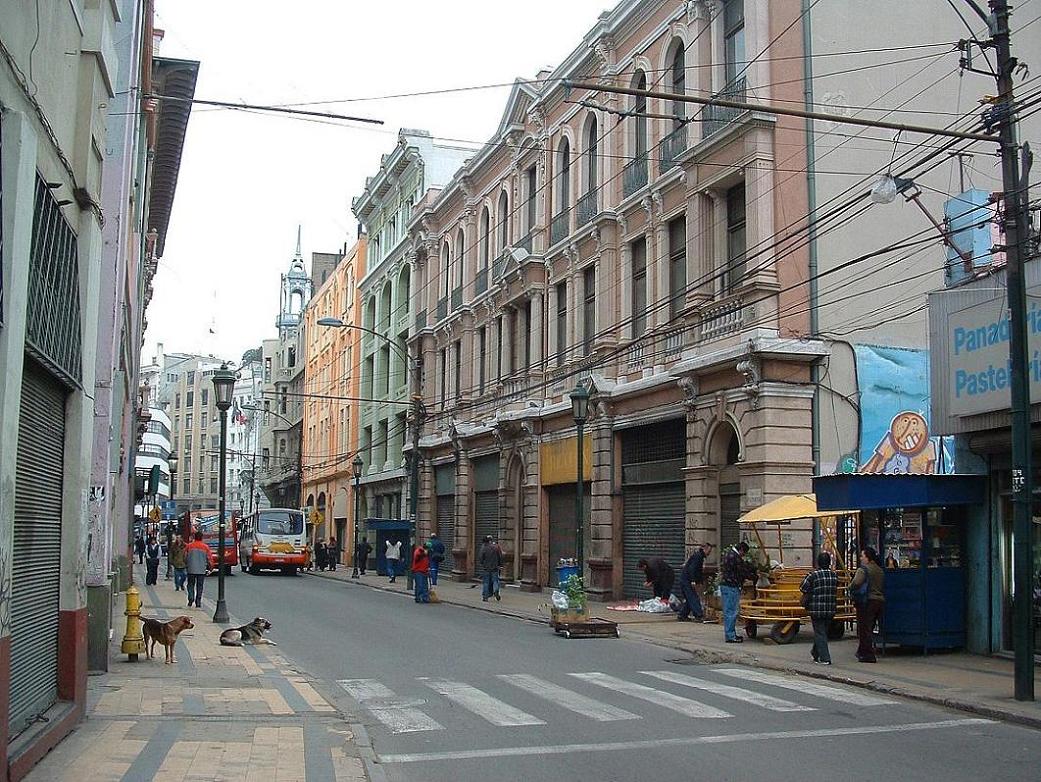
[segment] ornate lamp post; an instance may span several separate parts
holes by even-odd
[[[220,423],[219,459],[219,497],[218,520],[219,528],[218,551],[218,596],[213,621],[217,623],[228,623],[229,617],[225,599],[225,548],[226,526],[226,457],[227,435],[227,414],[231,405],[236,376],[224,363],[214,374],[212,379],[216,405],[219,411]]]
[[[352,463],[354,482],[354,491],[355,509],[353,529],[353,553],[352,555],[353,567],[351,578],[359,578],[357,528],[360,521],[360,479],[362,475],[363,465],[363,461],[360,455],[354,458]]]
[[[590,395],[588,390],[579,384],[570,394],[574,419],[576,424],[577,460],[576,491],[576,561],[578,565],[580,576],[584,576],[585,557],[584,550],[584,426],[587,419]]]

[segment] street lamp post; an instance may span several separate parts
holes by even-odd
[[[177,469],[178,465],[178,457],[174,454],[170,454],[167,459],[168,467],[170,474],[170,486],[169,499],[172,504],[174,501]],[[172,567],[170,559],[170,548],[168,545],[167,554],[167,567],[166,578],[170,579]],[[176,521],[176,507],[174,504],[174,516]],[[173,523],[167,520],[168,524]]]
[[[579,570],[579,575],[584,577],[585,558],[584,553],[584,426],[587,419],[590,394],[584,386],[578,385],[570,394],[574,418],[576,425],[577,459],[576,482],[576,560]]]
[[[354,482],[354,493],[355,509],[353,529],[353,551],[352,555],[353,567],[351,579],[359,578],[357,529],[360,519],[360,482],[363,466],[363,460],[359,454],[354,459],[352,463]]]
[[[218,520],[219,529],[218,550],[218,596],[213,621],[217,623],[227,623],[229,619],[225,595],[226,483],[227,413],[231,406],[231,400],[236,379],[235,373],[229,370],[225,362],[214,374],[212,379],[216,405],[219,411],[220,423],[219,461],[219,497]]]

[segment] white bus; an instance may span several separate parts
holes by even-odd
[[[305,534],[305,522],[303,512],[297,509],[271,508],[256,511],[246,516],[239,525],[239,563],[242,570],[256,575],[261,569],[278,569],[289,575],[295,575],[298,569],[305,566],[310,556]]]

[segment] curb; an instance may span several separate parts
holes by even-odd
[[[832,674],[816,670],[806,670],[777,661],[761,658],[751,653],[733,652],[705,646],[684,647],[638,632],[629,631],[633,638],[657,646],[690,655],[697,661],[707,664],[721,663],[747,665],[809,678],[833,682],[964,712],[977,716],[1041,730],[1041,713],[1037,716],[1010,712],[982,704],[910,690],[876,681],[851,678],[842,674]],[[515,612],[495,607],[478,606],[441,598],[440,603],[541,624],[549,625],[551,621],[547,617]],[[406,596],[405,592],[385,586],[340,578],[316,571],[309,574],[355,586]]]

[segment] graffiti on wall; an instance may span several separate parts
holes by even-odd
[[[842,462],[842,472],[897,474],[951,473],[954,469],[952,443],[945,438],[930,435],[929,354],[923,350],[857,344],[854,348],[858,380],[861,430],[858,455],[848,455]]]

